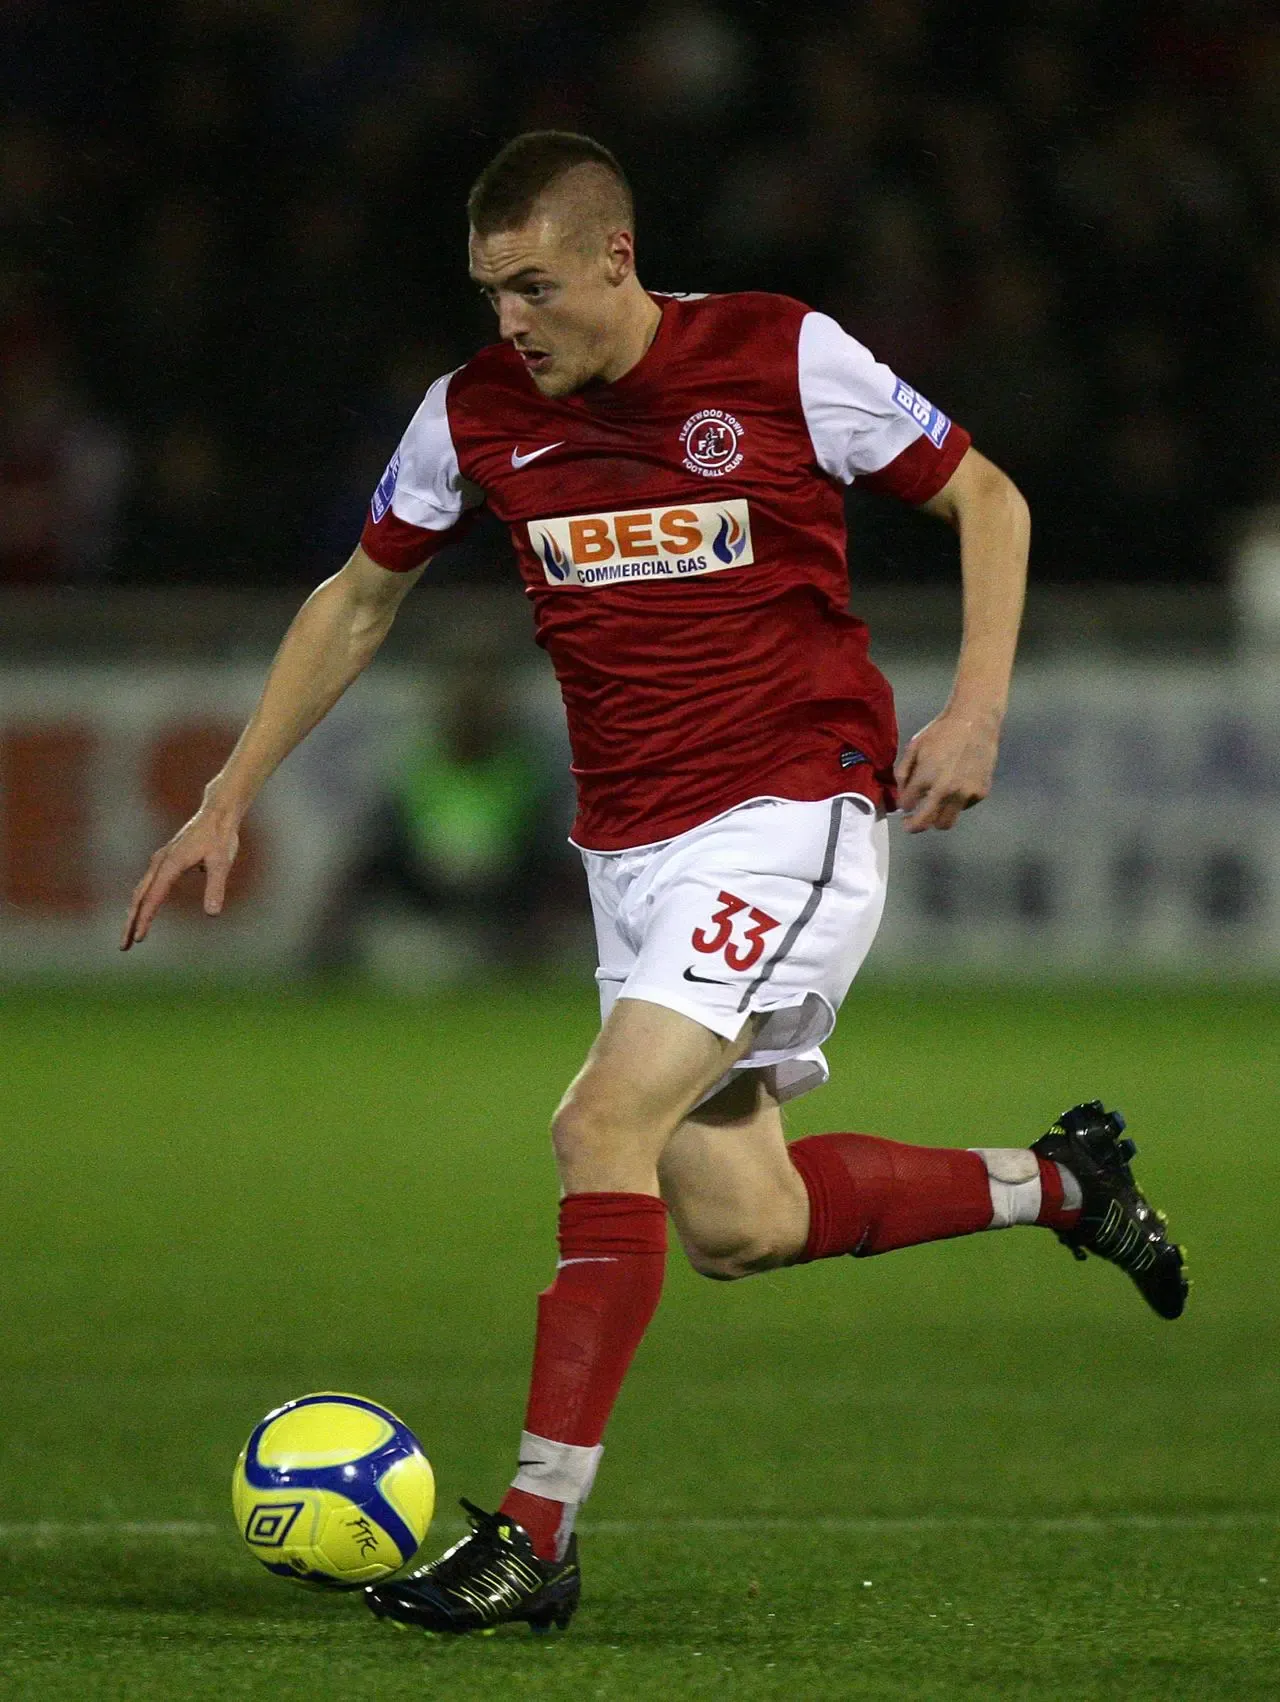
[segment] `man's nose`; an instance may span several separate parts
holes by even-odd
[[[528,318],[526,306],[518,297],[501,297],[499,304],[499,326],[501,339],[512,340],[528,331]]]

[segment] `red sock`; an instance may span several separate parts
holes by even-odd
[[[844,1254],[866,1256],[988,1229],[992,1219],[992,1201],[987,1168],[978,1154],[966,1150],[914,1146],[856,1133],[834,1133],[792,1142],[788,1151],[810,1194],[810,1227],[802,1263]]]
[[[665,1266],[666,1220],[664,1203],[650,1195],[602,1192],[566,1196],[561,1203],[559,1223],[560,1258],[553,1284],[539,1295],[533,1371],[522,1442],[522,1471],[499,1509],[527,1529],[538,1555],[551,1560],[566,1541],[576,1506],[589,1488],[597,1449],[620,1387],[660,1297]],[[561,1487],[564,1499],[534,1492],[535,1483]],[[537,1447],[539,1442],[568,1445],[568,1451]]]
[[[1056,1230],[1073,1228],[1079,1219],[1079,1208],[1071,1209],[1064,1208],[1064,1189],[1062,1173],[1057,1163],[1043,1159],[1037,1155],[1041,1185],[1041,1207],[1035,1222]]]

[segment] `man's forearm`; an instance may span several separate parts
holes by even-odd
[[[1024,601],[1030,532],[1029,508],[1014,484],[992,466],[966,495],[956,517],[960,538],[963,593],[963,637],[948,709],[951,713],[1002,719],[1005,712]]]
[[[397,604],[371,606],[352,602],[340,573],[313,592],[294,618],[275,657],[260,702],[222,770],[206,787],[204,809],[239,822],[278,765],[327,713],[374,656],[392,623]]]
[[[400,601],[421,574],[421,567],[397,574],[379,566],[358,546],[342,571],[315,591],[292,622],[273,663],[259,704],[221,772],[207,785],[202,807],[151,859],[133,893],[120,944],[124,952],[145,939],[156,914],[183,873],[201,867],[205,873],[204,911],[211,916],[222,912],[229,875],[238,851],[240,821],[275,768],[332,706],[372,658],[389,629]]]
[[[1024,598],[1030,526],[1026,503],[1007,476],[970,447],[946,486],[922,506],[959,530],[964,606],[963,636],[952,691],[943,712],[912,738],[895,767],[908,833],[951,829],[963,811],[988,796],[992,785]]]

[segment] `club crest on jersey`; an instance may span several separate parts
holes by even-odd
[[[937,448],[941,448],[951,428],[951,420],[907,383],[898,378],[895,385],[893,400],[898,407],[911,418]]]
[[[684,464],[687,469],[706,477],[717,477],[732,472],[742,463],[743,455],[739,446],[745,432],[743,426],[733,415],[719,409],[705,409],[690,417],[680,431],[680,443],[684,453]]]
[[[372,518],[375,524],[380,523],[390,508],[397,482],[400,465],[400,453],[398,448],[386,469],[372,497],[371,506]]]
[[[754,561],[749,506],[743,499],[720,502],[582,515],[531,521],[528,525],[529,545],[541,563],[549,585],[592,587],[624,581],[685,578],[722,571]]]

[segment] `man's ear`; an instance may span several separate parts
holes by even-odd
[[[635,253],[634,238],[631,232],[621,229],[608,236],[606,247],[608,279],[613,286],[620,285],[635,273]]]

